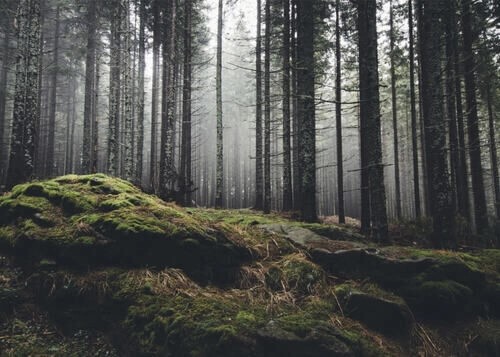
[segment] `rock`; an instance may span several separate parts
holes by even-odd
[[[282,234],[300,248],[307,249],[313,249],[317,248],[326,249],[329,251],[335,251],[341,249],[348,249],[366,247],[365,245],[361,243],[341,240],[335,240],[318,234],[309,229],[298,226],[297,225],[281,223],[274,223],[261,225],[258,227],[270,233]],[[343,248],[339,248],[340,245]]]
[[[374,281],[386,286],[399,286],[405,283],[409,278],[419,274],[435,264],[435,260],[426,258],[413,260],[409,259],[394,259],[382,256],[374,249],[356,249],[344,250],[333,252],[323,249],[314,249],[309,252],[313,261],[332,273],[348,278],[370,278]]]
[[[353,352],[342,340],[338,338],[338,333],[332,328],[320,327],[313,329],[303,337],[300,337],[294,333],[283,330],[276,322],[272,321],[257,332],[259,345],[262,350],[261,356],[269,357],[274,356],[303,357],[340,356],[354,356]]]
[[[354,291],[347,295],[344,307],[344,313],[348,316],[363,323],[370,328],[388,335],[399,336],[409,336],[414,324],[414,318],[408,306],[403,301],[392,301],[376,296],[361,292]]]

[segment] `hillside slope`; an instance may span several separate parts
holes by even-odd
[[[500,353],[500,250],[479,250],[467,253],[429,250],[396,246],[378,247],[349,228],[323,224],[303,224],[278,215],[265,215],[249,210],[217,210],[179,207],[147,194],[125,181],[98,174],[85,176],[65,176],[51,180],[20,185],[0,199],[0,345],[1,355],[132,356],[302,356],[463,355],[494,356]]]

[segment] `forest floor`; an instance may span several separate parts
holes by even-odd
[[[395,244],[380,246],[359,235],[355,220],[343,226],[334,223],[335,217],[325,217],[321,223],[307,224],[276,214],[266,215],[250,210],[221,210],[179,207],[144,193],[125,181],[98,174],[85,176],[74,175],[20,185],[0,198],[0,356],[42,355],[47,356],[240,356],[244,357],[305,356],[496,356],[500,355],[500,250],[471,248],[466,251],[425,250],[419,243],[425,233],[419,225],[391,228]]]

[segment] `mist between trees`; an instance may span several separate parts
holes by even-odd
[[[494,235],[500,213],[500,195],[495,128],[500,107],[499,68],[499,4],[492,0],[383,0],[255,0],[104,0],[0,0],[0,164],[3,191],[29,179],[51,177],[64,174],[102,172],[128,179],[147,191],[181,204],[293,212],[306,222],[329,216],[343,224],[346,216],[358,219],[361,230],[379,242],[387,240],[388,222],[432,219],[434,245],[448,247],[456,245],[458,235],[468,244],[473,234]]]

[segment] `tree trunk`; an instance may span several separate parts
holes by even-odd
[[[131,181],[135,178],[134,171],[134,151],[133,153],[134,130],[132,108],[133,108],[132,87],[133,86],[132,73],[131,52],[132,54],[131,34],[130,17],[129,13],[130,9],[130,0],[124,0],[123,6],[125,11],[124,16],[124,29],[123,33],[124,41],[123,62],[123,78],[124,122],[124,175],[125,179]]]
[[[335,35],[336,57],[336,85],[335,83],[336,91],[335,96],[336,106],[336,128],[337,134],[336,138],[337,150],[337,180],[338,202],[338,215],[340,225],[345,223],[344,192],[344,186],[343,159],[342,126],[342,113],[341,102],[342,98],[341,79],[341,43],[340,20],[340,0],[336,0],[336,12]]]
[[[224,174],[223,165],[223,124],[222,101],[222,39],[223,17],[223,0],[219,0],[218,11],[218,21],[217,44],[217,62],[216,85],[217,128],[216,159],[217,163],[216,172],[216,191],[215,206],[219,208],[223,206],[223,172]]]
[[[263,150],[262,143],[263,145],[262,134],[262,74],[261,51],[262,44],[261,43],[261,0],[257,0],[257,17],[256,56],[256,166],[256,176],[255,203],[254,208],[258,210],[263,209],[263,185],[264,181],[263,176]]]
[[[3,161],[5,157],[4,154],[7,150],[8,141],[5,140],[6,114],[6,107],[8,88],[7,84],[8,80],[9,66],[10,58],[11,58],[9,49],[11,36],[10,29],[6,29],[2,51],[3,58],[2,59],[2,68],[0,80],[0,165],[3,167],[0,171],[0,184],[3,183],[5,173],[4,169],[7,167],[7,163]]]
[[[109,97],[109,118],[108,141],[108,171],[110,175],[118,176],[120,145],[120,116],[121,80],[120,70],[121,56],[121,41],[120,37],[121,19],[121,7],[120,0],[114,0],[113,5],[113,14],[111,23],[110,46],[110,74]]]
[[[39,114],[37,97],[38,98],[40,42],[41,31],[40,26],[40,0],[23,0],[20,5],[17,18],[18,34],[18,43],[14,105],[11,146],[6,185],[8,190],[19,183],[31,180],[34,170],[35,138],[35,130]]]
[[[98,170],[98,161],[99,133],[99,129],[98,125],[99,121],[99,96],[100,74],[100,56],[96,55],[95,69],[94,92],[93,96],[92,115],[92,144],[91,163],[91,167],[90,172],[95,174]]]
[[[184,7],[184,59],[183,80],[182,125],[181,165],[181,187],[182,201],[184,205],[190,206],[192,201],[191,195],[193,183],[191,170],[192,164],[191,160],[192,152],[191,142],[192,140],[191,113],[192,73],[192,51],[191,47],[192,9],[192,5],[191,0],[185,0]]]
[[[398,221],[401,217],[401,196],[400,179],[399,156],[399,142],[398,129],[397,106],[396,84],[395,61],[395,54],[394,56],[395,46],[394,21],[393,6],[393,1],[391,0],[390,3],[390,64],[391,86],[392,108],[393,143],[394,165],[395,191],[396,215]]]
[[[314,8],[308,0],[297,0],[297,71],[298,121],[299,159],[298,163],[301,173],[300,184],[301,206],[301,217],[304,221],[313,222],[317,220],[316,207],[316,160],[315,115],[315,72],[314,49]]]
[[[60,25],[60,6],[58,5],[56,9],[54,40],[53,54],[51,80],[51,90],[49,114],[48,140],[47,147],[47,152],[45,168],[45,177],[52,177],[54,170],[54,158],[55,140],[57,105],[57,81],[59,68],[59,47]]]
[[[414,61],[415,63],[414,46],[413,11],[412,0],[408,0],[408,9],[409,13],[408,17],[409,21],[408,23],[409,31],[409,49],[410,83],[410,95],[411,117],[412,146],[413,170],[413,180],[414,194],[415,214],[416,218],[420,218],[421,214],[420,193],[418,147],[417,121],[415,85],[415,68]]]
[[[96,0],[88,0],[87,19],[87,50],[86,59],[85,82],[84,114],[83,123],[83,138],[82,161],[82,173],[90,173],[92,162],[92,113],[93,109],[95,72],[96,50],[96,32],[97,28],[96,5],[97,7]],[[117,21],[114,18],[112,22]]]
[[[382,160],[381,130],[379,96],[378,56],[377,51],[376,0],[358,1],[358,16],[360,76],[360,98],[361,140],[365,153],[362,157],[362,166],[368,174],[368,186],[370,206],[370,212],[372,227],[372,234],[375,241],[383,242],[388,240],[388,233],[384,176]]]
[[[493,109],[493,97],[491,91],[491,86],[488,80],[486,98],[488,114],[489,134],[490,147],[489,145],[490,153],[491,167],[492,173],[495,198],[495,209],[496,219],[500,221],[500,183],[498,171],[497,148],[496,144],[495,125],[495,121]]]
[[[140,28],[139,31],[139,53],[138,76],[138,87],[137,110],[137,139],[135,175],[135,183],[141,186],[143,173],[143,160],[144,140],[145,96],[145,51],[146,53],[145,44],[146,39],[145,36],[145,31],[147,18],[146,7],[146,0],[140,0],[139,11]]]
[[[153,65],[152,86],[151,119],[151,137],[150,160],[150,186],[153,193],[158,193],[157,161],[157,131],[158,109],[159,75],[160,49],[160,25],[159,12],[160,14],[159,0],[153,0]]]
[[[471,0],[462,0],[462,22],[465,81],[467,112],[467,122],[469,151],[471,168],[472,187],[476,228],[478,233],[482,233],[488,226],[488,221],[482,169],[479,127],[477,108],[475,72],[475,63],[473,49],[473,38]]]
[[[270,0],[266,0],[265,5],[265,52],[264,75],[264,99],[265,103],[264,108],[264,208],[264,213],[269,213],[271,208],[271,155],[270,151],[271,147],[270,145],[271,141],[271,114],[270,91],[270,62],[271,60],[270,55],[271,27]]]
[[[298,165],[299,159],[298,121],[298,108],[297,85],[297,46],[296,35],[297,31],[296,8],[296,0],[291,0],[291,65],[292,111],[292,129],[293,133],[292,137],[293,141],[292,154],[292,171],[293,179],[292,177],[293,193],[293,207],[294,211],[300,211],[300,177],[301,179],[300,169]]]
[[[446,125],[443,115],[442,77],[441,73],[440,52],[442,29],[440,22],[441,4],[433,0],[419,0],[424,7],[424,16],[420,17],[421,24],[419,25],[420,33],[422,83],[421,84],[423,114],[425,130],[425,145],[426,145],[428,192],[430,206],[429,207],[430,214],[433,219],[433,239],[435,247],[448,247],[452,246],[453,228],[453,217],[451,207],[451,196],[448,178],[446,143]]]
[[[282,83],[283,91],[283,101],[282,105],[283,115],[283,210],[288,211],[292,209],[293,202],[291,158],[291,139],[290,116],[290,0],[283,0],[284,21],[283,32],[283,79]]]
[[[161,135],[160,168],[160,196],[165,199],[170,200],[174,199],[175,192],[176,174],[174,165],[173,148],[174,143],[175,107],[176,104],[175,99],[175,56],[176,46],[175,42],[176,38],[176,1],[167,4],[166,15],[167,19],[166,24],[163,47],[163,81],[162,112]]]

